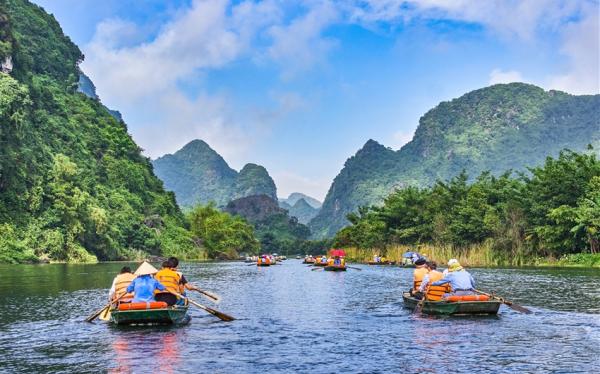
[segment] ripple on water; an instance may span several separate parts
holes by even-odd
[[[424,317],[403,309],[400,295],[412,276],[410,269],[363,267],[363,272],[330,273],[310,270],[295,260],[281,266],[263,269],[236,263],[184,264],[183,269],[188,279],[196,281],[204,288],[217,291],[224,299],[217,308],[240,319],[232,323],[223,323],[199,310],[192,310],[193,321],[185,327],[118,328],[101,323],[86,324],[81,320],[105,302],[107,288],[121,264],[43,267],[43,283],[34,268],[26,268],[23,279],[15,279],[14,270],[8,278],[0,271],[0,332],[0,367],[3,372],[163,372],[194,373],[201,372],[246,373],[287,372],[292,371],[322,373],[345,372],[383,373],[400,372],[593,372],[600,363],[599,271],[554,271],[546,269],[473,269],[474,274],[481,288],[495,291],[534,310],[534,314],[524,315],[502,306],[499,317],[483,318]],[[21,282],[20,292],[15,293],[12,283]],[[196,300],[210,304],[197,295]]]

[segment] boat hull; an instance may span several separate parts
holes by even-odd
[[[118,311],[120,310],[112,310],[110,322],[119,325],[139,325],[162,324],[183,324],[189,322],[190,317],[187,315],[188,307],[186,306],[177,306],[168,308],[154,309],[132,310]]]
[[[345,271],[348,269],[344,266],[325,266],[324,269],[326,271]]]
[[[315,262],[313,265],[315,266],[322,267],[326,267],[329,265],[326,263]]]
[[[271,266],[271,264],[265,263],[261,263],[257,264],[257,266],[262,267],[266,267]]]
[[[422,313],[433,315],[454,315],[458,316],[463,315],[495,315],[498,313],[501,302],[493,300],[493,301],[456,302],[439,301],[437,302],[429,301],[425,301],[423,304]],[[404,304],[407,309],[415,309],[420,301],[413,297],[406,291],[403,295]]]

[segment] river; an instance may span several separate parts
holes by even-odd
[[[529,372],[550,373],[597,372],[600,361],[600,269],[471,269],[481,289],[493,291],[533,310],[533,314],[521,314],[502,305],[498,317],[432,317],[415,314],[403,308],[401,293],[411,281],[411,268],[358,266],[364,271],[350,270],[344,273],[312,271],[297,260],[288,260],[281,265],[262,269],[242,263],[185,263],[180,267],[189,280],[220,295],[224,299],[216,308],[239,319],[227,324],[198,309],[192,310],[192,322],[185,326],[117,328],[100,321],[85,323],[82,319],[103,305],[112,279],[123,264],[111,263],[88,265],[0,265],[0,373],[76,372],[149,373],[262,373],[295,371],[320,373],[479,372]],[[212,304],[196,294],[194,299],[206,305]]]

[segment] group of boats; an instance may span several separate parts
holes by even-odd
[[[204,306],[186,298],[186,304],[170,306],[163,302],[137,303],[112,303],[92,316],[88,317],[88,322],[98,317],[103,320],[119,325],[175,324],[186,324],[190,319],[188,312],[189,302],[220,318],[225,321],[231,321],[233,318],[215,310]],[[402,297],[405,308],[416,310],[424,314],[437,315],[467,316],[472,315],[497,315],[501,304],[505,304],[511,308],[524,313],[531,313],[528,309],[521,307],[499,297],[481,292],[482,295],[476,295],[468,297],[455,297],[438,301],[422,300],[412,296],[410,292],[403,292]],[[345,263],[339,261],[339,253],[335,256],[305,256],[301,263],[312,266],[314,270],[335,271],[346,271],[348,267]],[[256,262],[256,266],[270,266],[286,260],[285,256],[274,254],[247,258],[246,262]],[[395,262],[384,258],[371,260],[368,265],[395,265]],[[338,260],[334,265],[332,258]]]

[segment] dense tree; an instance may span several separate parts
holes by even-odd
[[[451,245],[457,250],[490,241],[495,249],[506,256],[515,257],[527,255],[559,256],[564,254],[582,252],[597,253],[600,237],[600,163],[592,149],[589,153],[577,153],[566,150],[556,158],[547,158],[545,165],[529,169],[531,174],[521,174],[514,178],[510,172],[497,177],[486,171],[471,183],[464,172],[447,182],[438,181],[433,187],[421,189],[409,187],[397,190],[385,199],[383,206],[361,207],[358,213],[347,215],[351,225],[339,231],[335,239],[335,245],[356,246],[362,248],[382,248],[394,244],[424,244]]]

